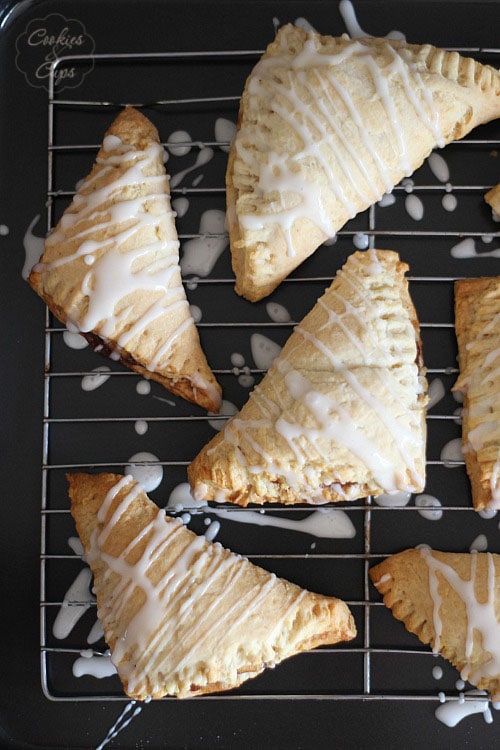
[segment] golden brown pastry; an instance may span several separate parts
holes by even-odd
[[[283,279],[329,237],[333,236],[349,219],[375,202],[423,163],[433,148],[464,136],[477,125],[500,116],[500,74],[496,69],[428,45],[412,45],[396,40],[333,38],[287,25],[282,27],[248,78],[241,101],[237,134],[231,147],[227,172],[227,216],[237,292],[253,302],[269,294]]]
[[[388,558],[370,570],[371,579],[394,616],[403,622],[408,630],[417,635],[421,642],[430,645],[435,653],[440,653],[460,671],[462,679],[467,680],[480,689],[490,691],[492,700],[500,700],[500,555],[488,553],[469,553],[459,554],[434,551],[429,548],[407,550]]]
[[[245,406],[199,454],[188,468],[188,477],[196,497],[207,500],[226,500],[238,504],[274,502],[315,504],[404,491],[421,492],[425,484],[425,455],[427,384],[423,372],[419,327],[404,275],[408,268],[394,251],[369,251],[353,253],[322,298],[295,330],[259,386],[255,388]]]
[[[129,476],[69,474],[71,510],[93,574],[99,619],[125,691],[130,697],[142,700],[170,695],[184,697],[230,689],[290,656],[301,651],[354,638],[357,630],[347,604],[338,599],[311,593],[252,564],[244,558],[187,530],[180,520],[170,518],[149,499],[140,485]]]
[[[497,217],[500,217],[500,184],[498,184],[491,189],[485,194],[484,199],[490,206],[492,210]]]
[[[164,152],[154,125],[137,110],[128,107],[120,113],[107,132],[90,175],[85,179],[55,228],[45,241],[45,251],[29,277],[29,282],[59,320],[83,335],[104,354],[112,354],[130,368],[160,383],[172,392],[210,410],[219,411],[221,391],[205,359],[181,281],[179,265],[179,243],[170,202],[169,184],[163,161]]]
[[[460,280],[455,283],[455,322],[459,353],[460,375],[452,390],[462,392],[464,396],[462,427],[463,450],[467,469],[471,483],[475,510],[500,509],[500,276]]]

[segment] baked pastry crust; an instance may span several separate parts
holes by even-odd
[[[132,478],[111,474],[87,475],[68,475],[71,510],[93,574],[98,613],[113,660],[127,695],[134,699],[159,698],[167,694],[183,697],[232,689],[293,654],[319,646],[352,639],[356,634],[355,624],[347,605],[339,599],[311,593],[252,564],[244,558],[187,530],[179,519],[170,518],[149,499],[142,488]]]
[[[318,504],[400,491],[422,492],[425,484],[425,453],[427,385],[423,370],[419,325],[404,276],[408,268],[393,251],[366,251],[353,253],[323,296],[295,330],[259,386],[252,393],[246,404],[196,457],[188,469],[188,477],[196,497],[207,500],[225,500],[241,505],[270,502]]]
[[[440,653],[461,672],[462,679],[467,680],[480,689],[489,691],[493,700],[500,700],[500,555],[488,553],[446,553],[423,548],[407,550],[388,558],[370,570],[371,580],[396,618],[404,622],[406,629],[417,635],[421,642],[430,645],[435,653]]]
[[[462,423],[463,450],[468,474],[471,482],[473,502],[476,510],[500,509],[500,276],[460,280],[455,283],[455,322],[459,353],[460,376],[451,390],[463,392],[464,396]]]
[[[464,136],[477,125],[500,116],[500,73],[491,67],[429,45],[412,45],[396,40],[321,36],[290,25],[283,26],[248,78],[241,100],[237,134],[231,146],[227,171],[227,217],[237,292],[253,302],[269,294],[283,279],[329,237],[338,232],[348,219],[371,205],[422,164],[433,148]]]
[[[491,189],[485,194],[484,199],[491,207],[495,214],[500,217],[500,184],[498,184]]]
[[[90,175],[85,179],[52,233],[46,238],[44,254],[30,274],[29,282],[59,320],[77,330],[105,355],[113,354],[128,367],[160,383],[173,393],[213,411],[218,411],[221,401],[221,391],[206,361],[181,281],[179,265],[179,245],[170,198],[169,184],[163,161],[164,152],[155,126],[137,110],[127,106],[117,117],[107,132]]]

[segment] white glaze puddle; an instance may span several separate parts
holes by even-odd
[[[236,127],[235,123],[225,118],[216,118],[214,129],[215,140],[220,143],[229,144],[229,145],[219,145],[219,148],[223,151],[227,153],[230,151],[230,144],[236,132]]]
[[[432,152],[428,159],[428,164],[431,170],[434,175],[439,181],[443,183],[447,183],[450,178],[450,174],[448,166],[444,158],[440,154],[436,152]]]
[[[429,494],[423,494],[415,496],[415,506],[419,508],[418,514],[427,520],[434,521],[442,519],[443,512],[441,509],[441,503],[439,499]]]
[[[90,651],[81,651],[79,656],[72,665],[72,672],[75,677],[90,676],[100,679],[116,674],[116,669],[111,660],[110,655],[95,655]]]
[[[369,236],[363,233],[359,232],[354,235],[353,239],[353,243],[355,247],[359,250],[364,250],[368,248],[369,244]]]
[[[184,179],[188,174],[206,164],[213,158],[214,152],[212,148],[208,147],[204,147],[199,150],[196,160],[193,165],[177,173],[176,175],[172,176],[170,182],[171,188],[177,187]]]
[[[474,238],[466,238],[452,247],[450,253],[453,258],[460,259],[469,259],[478,257],[483,258],[489,257],[500,258],[500,248],[497,248],[491,251],[478,253],[476,249],[476,244]]]
[[[147,395],[150,393],[151,389],[151,384],[148,380],[144,379],[142,379],[137,382],[136,387],[136,392],[140,395]]]
[[[269,369],[272,363],[281,351],[282,347],[267,337],[261,334],[256,333],[252,335],[250,340],[252,356],[256,366],[259,369],[265,370]]]
[[[95,390],[103,385],[110,377],[110,367],[103,365],[93,369],[92,374],[85,375],[82,379],[81,384],[82,390],[89,392]]]
[[[474,551],[483,552],[487,551],[488,547],[488,542],[487,538],[484,534],[480,534],[474,539],[469,548],[470,552]]]
[[[463,463],[462,441],[461,438],[455,438],[446,443],[441,452],[440,459],[447,468],[457,468],[458,466],[457,462]]]
[[[255,378],[249,373],[243,373],[238,376],[238,382],[242,387],[246,388],[250,388],[254,385],[255,381]],[[249,368],[244,368],[247,369]]]
[[[216,537],[220,530],[220,521],[214,521],[210,522],[204,535],[207,541],[212,542]]]
[[[179,157],[187,155],[191,151],[192,143],[192,139],[190,135],[187,131],[179,130],[172,133],[167,140],[167,150],[173,155]],[[181,145],[174,145],[176,144],[183,144]]]
[[[63,340],[66,346],[72,349],[76,350],[80,350],[85,348],[89,345],[87,340],[80,334],[67,330],[63,331]]]
[[[478,515],[482,518],[488,520],[494,518],[497,514],[498,511],[495,509],[485,509],[487,510],[478,511]]]
[[[230,521],[261,526],[270,526],[309,534],[321,538],[339,539],[343,538],[350,539],[355,537],[356,533],[355,528],[347,513],[340,509],[317,509],[301,520],[293,520],[248,510],[238,511],[219,509],[215,510],[210,508],[210,513]]]
[[[66,593],[62,604],[53,624],[52,632],[54,637],[58,639],[63,639],[69,636],[69,635],[77,623],[90,606],[94,598],[90,593],[89,588],[92,578],[92,574],[89,568],[84,568],[78,574]]]
[[[231,364],[235,367],[242,367],[245,365],[245,361],[244,356],[237,352],[231,354]]]
[[[435,406],[444,397],[446,392],[442,380],[439,378],[434,378],[430,383],[428,392],[429,396],[429,400],[427,410],[429,410]]]
[[[129,458],[128,464],[125,469],[125,474],[130,475],[138,482],[140,483],[146,492],[150,492],[156,489],[160,484],[163,478],[163,468],[159,463],[145,464],[140,465],[136,462],[158,462],[159,458],[153,454],[148,452],[138,452]]]
[[[101,750],[124,729],[128,726],[133,719],[142,711],[142,705],[136,706],[136,701],[130,701],[125,707],[114,724],[113,725],[102,742],[96,747],[96,750]]]
[[[382,197],[377,203],[378,207],[384,208],[394,204],[396,201],[396,197],[391,193],[385,193]]]
[[[101,624],[99,620],[97,619],[91,629],[87,637],[87,643],[91,645],[97,642],[104,636],[104,632]]]
[[[419,221],[423,219],[424,213],[424,207],[421,199],[417,196],[411,193],[405,197],[405,208],[408,214],[414,221]]]
[[[181,196],[173,200],[171,204],[174,211],[175,211],[178,218],[182,218],[187,212],[189,208],[190,203],[188,198]]]
[[[434,679],[439,680],[442,678],[443,674],[443,669],[439,666],[434,666],[432,670],[432,675]]]
[[[67,541],[68,545],[72,550],[77,557],[82,557],[84,553],[83,546],[79,538],[80,537],[69,537]]]
[[[200,322],[202,319],[202,312],[199,306],[195,305],[190,305],[190,310],[191,316],[195,322],[196,323]]]
[[[198,501],[192,496],[189,483],[185,482],[176,486],[171,492],[169,496],[168,502],[165,508],[166,510],[179,512],[185,509],[191,511],[195,511],[207,507],[206,501]]]
[[[32,231],[37,224],[41,216],[38,213],[34,218],[29,225],[23,239],[23,245],[25,253],[25,261],[21,273],[23,279],[27,280],[33,267],[39,260],[44,250],[44,238],[35,236]]]
[[[269,317],[273,322],[280,323],[285,323],[290,321],[291,317],[287,309],[282,305],[278,303],[274,302],[268,302],[266,305],[266,311]]]
[[[0,236],[6,236],[9,234],[10,230],[8,226],[4,224],[0,224]]]
[[[135,421],[134,426],[135,430],[138,435],[144,435],[148,430],[148,425],[147,421],[143,420],[139,420]]]
[[[468,716],[482,712],[486,723],[491,723],[492,719],[488,697],[475,700],[471,700],[460,702],[456,700],[443,702],[436,710],[435,713],[436,718],[448,727],[454,727],[461,721]],[[485,695],[483,692],[471,690],[464,695]]]
[[[339,10],[348,32],[351,38],[368,38],[372,36],[363,30],[360,26],[357,19],[355,10],[351,1],[349,0],[342,0],[339,4]],[[406,38],[402,32],[395,30],[391,30],[385,37],[389,39],[398,39],[405,40]]]
[[[191,239],[184,243],[182,249],[182,257],[180,261],[181,270],[183,275],[195,275],[199,277],[205,277],[209,275],[218,259],[229,243],[229,239],[225,229],[225,212],[215,209],[203,211],[200,222],[199,231],[200,237]]]
[[[226,425],[229,420],[229,418],[238,412],[238,409],[235,404],[227,400],[223,400],[221,406],[218,416],[224,416],[228,419],[216,419],[208,420],[208,423],[214,430],[219,431],[223,429]],[[214,412],[207,412],[211,416],[217,416]]]
[[[457,200],[456,196],[450,193],[446,193],[442,198],[442,205],[445,210],[449,212],[453,212],[457,207]]]
[[[376,504],[382,507],[400,507],[408,505],[411,497],[411,492],[402,491],[394,493],[390,494],[386,493],[380,495],[373,498]]]

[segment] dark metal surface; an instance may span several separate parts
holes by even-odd
[[[43,235],[47,195],[47,92],[28,83],[33,60],[18,41],[32,21],[56,13],[83,24],[98,53],[263,49],[273,35],[273,16],[283,23],[304,15],[319,31],[336,34],[346,31],[335,3],[90,2],[21,3],[5,22],[0,39],[0,219],[11,231],[0,239],[3,288],[2,441],[4,488],[1,558],[2,593],[0,722],[7,746],[86,747],[98,745],[124,705],[118,679],[73,678],[70,665],[83,647],[95,613],[90,609],[68,639],[57,643],[50,633],[57,606],[82,564],[71,556],[65,541],[74,531],[68,512],[64,472],[67,465],[115,465],[119,472],[132,453],[147,449],[166,462],[164,480],[152,496],[163,505],[171,489],[185,478],[185,465],[214,433],[201,411],[174,398],[175,407],[136,394],[137,376],[110,362],[113,376],[104,387],[87,394],[80,387],[81,375],[106,362],[90,350],[74,351],[64,346],[58,324],[50,320],[51,367],[46,381],[50,399],[45,428],[47,438],[47,506],[46,523],[45,597],[47,624],[47,663],[47,689],[59,702],[48,701],[40,688],[39,635],[39,572],[41,472],[44,377],[44,307],[21,278],[24,233],[35,215],[43,215],[34,233]],[[497,231],[482,200],[483,188],[499,181],[498,161],[488,140],[499,140],[497,123],[470,134],[475,143],[451,145],[444,152],[460,207],[450,215],[441,208],[442,187],[425,164],[413,177],[426,211],[421,223],[409,219],[400,190],[395,206],[363,213],[345,227],[335,246],[321,248],[270,298],[287,306],[293,320],[300,320],[353,249],[352,232],[373,231],[377,247],[396,249],[410,266],[411,290],[423,326],[424,354],[431,376],[442,379],[448,394],[430,414],[445,418],[429,420],[428,492],[440,498],[445,506],[442,521],[426,522],[412,506],[398,511],[373,507],[369,517],[362,500],[347,509],[358,533],[353,540],[316,540],[303,534],[223,522],[218,540],[269,569],[322,593],[334,593],[353,603],[359,634],[354,644],[301,656],[246,684],[234,696],[150,704],[111,746],[267,748],[378,747],[464,746],[489,749],[500,739],[499,719],[489,726],[476,714],[451,731],[433,718],[439,689],[455,695],[456,672],[439,659],[445,674],[439,683],[432,679],[433,656],[395,622],[366,581],[366,569],[373,559],[425,541],[446,550],[466,551],[477,534],[487,534],[490,551],[499,551],[497,520],[483,520],[470,509],[470,491],[463,467],[450,470],[439,463],[441,446],[461,432],[451,417],[457,405],[448,390],[454,380],[456,348],[453,332],[452,277],[498,274],[499,262],[492,258],[453,261],[449,250],[459,239]],[[128,61],[95,64],[76,88],[64,90],[63,98],[74,101],[143,102],[239,94],[254,57],[238,59]],[[229,256],[226,250],[207,280],[188,292],[189,300],[204,311],[200,333],[209,361],[217,372],[226,398],[241,406],[248,394],[231,372],[230,354],[238,350],[251,366],[250,334],[257,330],[282,345],[291,327],[271,325],[264,301],[254,306],[233,294]],[[459,47],[496,46],[500,6],[491,3],[471,3],[359,2],[355,3],[361,26],[374,35],[398,28],[412,41]],[[96,146],[118,107],[56,106],[55,111],[54,190],[72,191],[76,182],[89,171],[96,150],[65,148],[77,144]],[[232,101],[190,106],[146,106],[164,141],[177,128],[189,131],[194,140],[214,141],[213,124],[218,115],[234,119],[238,103]],[[190,211],[178,224],[180,235],[196,235],[203,210],[224,207],[223,186],[226,154],[217,147],[199,189],[190,194]],[[138,417],[149,420],[148,434],[139,437],[132,426]],[[55,219],[69,202],[69,195],[54,198]],[[189,165],[185,158],[171,159],[171,174]],[[369,694],[377,700],[352,700],[348,696]],[[152,396],[170,397],[153,383]],[[201,518],[191,527],[202,532]],[[386,693],[399,700],[378,700]],[[305,511],[288,509],[295,517]]]

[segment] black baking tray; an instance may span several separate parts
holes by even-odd
[[[335,2],[203,2],[61,1],[0,3],[0,225],[8,226],[9,234],[0,234],[2,273],[2,443],[4,495],[1,544],[0,747],[81,748],[98,746],[126,704],[116,679],[72,678],[72,654],[48,655],[44,690],[40,670],[40,558],[46,310],[20,276],[24,260],[23,239],[36,214],[41,217],[33,232],[42,237],[47,227],[48,98],[43,69],[35,76],[51,46],[42,54],[40,28],[83,35],[82,51],[103,54],[248,50],[250,54],[233,59],[221,57],[98,62],[77,67],[75,83],[56,96],[80,101],[142,102],[164,141],[174,129],[187,129],[195,139],[206,140],[216,115],[235,120],[237,104],[170,109],[152,104],[159,99],[239,94],[256,55],[272,39],[275,25],[304,17],[320,32],[338,34],[346,30]],[[248,683],[231,695],[187,701],[168,700],[145,706],[139,716],[110,744],[115,748],[327,748],[448,747],[492,748],[500,741],[500,716],[487,726],[481,715],[470,716],[452,730],[434,719],[438,690],[455,697],[456,671],[415,642],[382,606],[370,608],[371,693],[388,700],[352,698],[364,693],[364,608],[353,605],[359,633],[354,652],[342,648],[301,656]],[[424,204],[425,219],[415,224],[404,211],[404,191],[396,191],[396,205],[376,211],[376,246],[396,249],[410,266],[411,290],[422,323],[425,360],[431,371],[456,367],[451,277],[499,274],[499,261],[493,257],[453,260],[449,249],[463,237],[477,236],[478,250],[498,248],[498,237],[488,246],[479,236],[497,232],[479,189],[464,189],[495,184],[500,174],[495,147],[451,145],[444,151],[460,206],[450,215],[441,208],[442,187],[425,164],[413,178]],[[110,362],[114,375],[106,386],[89,394],[80,389],[81,374],[107,362],[89,350],[75,351],[64,346],[57,322],[51,319],[50,418],[46,447],[51,465],[105,463],[120,471],[132,452],[151,451],[165,461],[189,461],[214,431],[202,420],[195,425],[162,422],[164,416],[204,416],[202,411],[174,399],[175,407],[135,393],[136,376]],[[218,541],[300,584],[356,602],[364,601],[365,505],[360,501],[346,508],[358,532],[353,540],[318,540],[294,532],[222,522]],[[414,511],[372,511],[370,554],[384,555],[425,541],[445,550],[466,551],[477,534],[487,535],[489,551],[500,552],[497,521],[482,519],[470,510],[470,491],[463,467],[450,469],[439,464],[441,446],[461,433],[453,419],[429,420],[428,473],[428,492],[441,498],[445,511],[440,522],[428,522]],[[358,0],[355,5],[361,26],[375,36],[400,28],[410,41],[454,47],[498,47],[499,2],[379,2]],[[201,338],[213,368],[230,371],[229,354],[238,350],[253,367],[249,338],[254,329],[282,345],[292,329],[272,325],[263,302],[253,306],[235,296],[230,283],[202,284],[188,290],[189,300],[203,310]],[[367,211],[348,224],[334,247],[321,248],[270,298],[287,306],[293,320],[300,320],[353,249],[352,232],[368,230],[371,220]],[[82,564],[78,559],[58,561],[53,556],[68,554],[66,539],[75,532],[67,513],[54,513],[46,524],[45,598],[59,602]],[[119,107],[74,105],[55,109],[54,144],[97,144]],[[223,185],[226,154],[218,148],[185,218],[178,223],[181,234],[197,233],[201,213],[208,208],[224,208],[224,196],[203,191]],[[94,151],[56,153],[53,166],[54,188],[68,191],[89,171]],[[68,511],[63,468],[47,471],[47,508]],[[162,505],[173,486],[186,479],[183,466],[170,466],[153,497]],[[457,405],[448,391],[456,376],[451,372],[430,373],[442,380],[447,394],[430,414],[450,417]],[[249,393],[229,371],[219,376],[226,398],[241,406]],[[81,649],[94,616],[90,609],[63,646]],[[211,272],[210,279],[231,279],[228,249]],[[476,130],[470,137],[499,143],[498,122]],[[57,219],[70,198],[55,197],[48,219]],[[134,433],[133,417],[150,419],[147,436]],[[47,647],[57,646],[50,634],[56,607],[47,607]],[[250,322],[255,328],[206,326],[222,322]],[[500,66],[500,54],[479,53],[474,56]],[[430,677],[433,664],[444,667],[440,683]],[[174,173],[188,164],[172,158],[168,170]],[[170,397],[153,383],[152,396]],[[395,648],[411,650],[409,655],[384,652]],[[202,532],[202,518],[195,518],[192,528]],[[305,516],[305,510],[272,511]],[[372,588],[369,600],[379,601]]]

